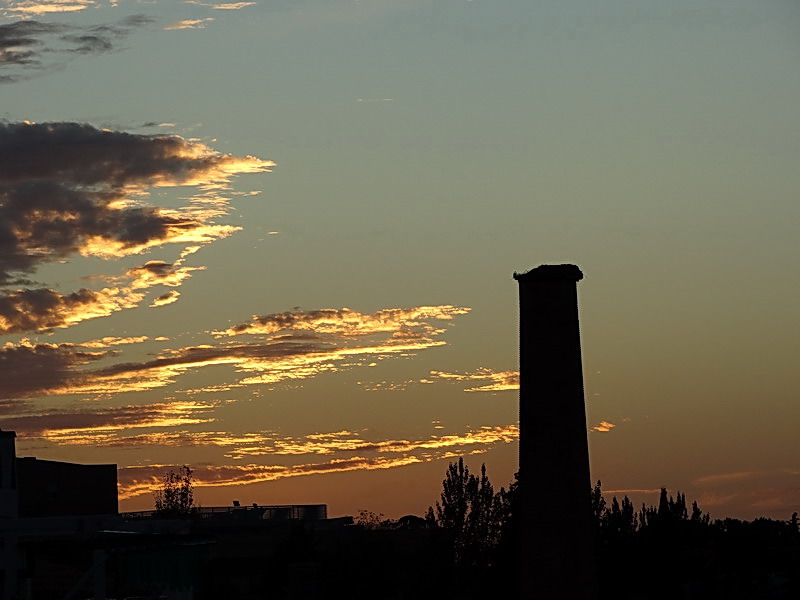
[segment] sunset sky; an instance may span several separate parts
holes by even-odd
[[[463,455],[474,470],[484,461],[495,486],[508,485],[517,467],[517,285],[511,274],[544,263],[577,263],[586,276],[579,286],[592,477],[608,491],[653,503],[662,485],[696,500],[714,516],[787,518],[800,508],[800,167],[800,5],[794,0],[259,0],[226,3],[168,0],[0,0],[0,428],[17,431],[17,455],[87,463],[118,463],[122,511],[153,508],[152,491],[167,468],[188,463],[194,469],[200,505],[326,503],[332,517],[369,510],[392,517],[421,513],[437,499],[448,461]]]

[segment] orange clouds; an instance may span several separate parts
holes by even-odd
[[[345,308],[339,309],[325,309],[307,312],[287,312],[253,317],[251,322],[237,325],[226,330],[214,333],[217,337],[247,334],[261,334],[270,335],[282,331],[312,331],[318,334],[338,335],[347,337],[383,333],[391,333],[398,337],[422,333],[435,334],[442,331],[433,327],[427,322],[432,319],[441,320],[451,320],[455,316],[466,314],[471,309],[447,305],[440,306],[425,306],[407,309],[397,308],[380,310],[372,314],[365,314]]]
[[[103,338],[95,340],[91,340],[75,345],[86,348],[105,348],[113,346],[142,343],[149,340],[150,338],[146,336],[128,337],[116,337],[108,336]]]
[[[515,371],[502,371],[498,372],[484,367],[481,367],[472,372],[460,373],[454,373],[439,371],[431,371],[429,376],[433,379],[437,379],[451,381],[457,381],[486,382],[484,384],[466,388],[465,391],[470,392],[493,392],[519,389],[519,372]],[[422,382],[427,383],[427,379]]]
[[[9,0],[6,11],[10,13],[27,16],[36,15],[35,16],[53,13],[76,12],[96,5],[95,0],[51,0],[47,1],[33,0]]]
[[[425,440],[392,440],[370,441],[365,440],[357,433],[345,431],[323,434],[313,434],[300,439],[288,437],[271,440],[266,444],[263,439],[258,445],[245,444],[233,450],[229,455],[234,458],[263,455],[330,454],[345,452],[361,452],[406,453],[421,450],[433,450],[458,448],[462,450],[471,446],[491,445],[498,443],[509,443],[518,437],[518,428],[514,425],[504,427],[494,427],[488,426],[460,435],[451,435],[433,436]]]
[[[229,212],[228,200],[218,195],[236,174],[267,172],[275,163],[250,156],[240,157],[219,153],[204,144],[175,136],[147,136],[99,129],[80,123],[0,123],[0,287],[26,285],[23,277],[45,263],[77,255],[107,259],[133,255],[167,244],[186,246],[175,264],[152,260],[117,277],[102,277],[115,285],[97,290],[85,288],[69,294],[48,288],[22,288],[0,291],[0,333],[48,330],[69,325],[139,305],[145,297],[142,291],[156,285],[176,287],[202,267],[185,267],[181,262],[201,245],[230,235],[241,228],[213,222]],[[181,209],[149,206],[142,201],[151,188],[191,186],[206,190]],[[176,301],[178,293],[163,294],[151,303],[154,307]]]
[[[214,420],[208,414],[216,405],[192,401],[173,402],[145,405],[128,405],[120,407],[90,410],[55,410],[42,414],[13,417],[4,421],[4,426],[14,429],[22,439],[36,438],[67,445],[111,445],[120,431],[138,428],[167,428],[204,423]]]
[[[414,457],[376,458],[354,457],[346,459],[334,459],[326,462],[286,466],[282,465],[263,465],[251,464],[247,465],[201,466],[193,467],[193,480],[197,487],[243,485],[274,480],[289,477],[359,470],[387,469],[422,462],[424,460]],[[119,482],[119,496],[122,500],[143,494],[149,494],[163,486],[163,467],[148,466],[146,467],[125,467],[118,470]]]
[[[391,440],[365,441],[355,433],[344,431],[320,434],[311,434],[302,438],[281,437],[256,434],[228,437],[219,434],[199,435],[203,443],[243,445],[226,455],[236,459],[249,456],[290,454],[295,455],[325,455],[347,453],[358,453],[356,457],[335,458],[322,462],[309,462],[293,465],[261,465],[257,464],[193,467],[197,486],[242,485],[296,476],[358,470],[386,469],[450,457],[463,452],[480,453],[499,443],[510,443],[518,437],[518,428],[512,425],[507,427],[487,426],[460,435],[434,436],[427,440]],[[126,498],[151,492],[161,484],[162,467],[125,467],[120,470],[120,498]],[[185,440],[194,440],[189,434]]]
[[[590,428],[590,431],[601,432],[608,432],[617,426],[615,424],[604,420],[601,420],[598,424]]]
[[[24,332],[34,330],[42,331],[58,327],[65,327],[84,320],[108,315],[119,310],[136,306],[143,296],[127,289],[113,288],[104,288],[96,291],[85,288],[68,294],[62,294],[54,290],[45,288],[14,290],[4,294],[0,291],[0,334]]]
[[[517,426],[486,426],[460,434],[430,436],[426,439],[406,440],[366,440],[358,433],[346,431],[310,434],[302,437],[283,436],[271,431],[245,433],[177,430],[173,427],[212,422],[211,412],[216,405],[191,401],[179,402],[174,401],[141,406],[129,405],[113,409],[103,409],[95,411],[57,411],[44,414],[16,417],[11,421],[22,438],[38,437],[68,445],[92,445],[112,447],[154,446],[175,447],[189,447],[198,446],[223,448],[226,457],[238,460],[245,457],[272,456],[329,455],[360,453],[401,454],[422,451],[455,450],[465,452],[472,448],[488,447],[498,443],[509,443],[517,439],[519,434]],[[127,429],[169,427],[173,430],[130,434],[124,434]]]
[[[444,341],[436,338],[445,331],[435,322],[452,320],[453,316],[466,313],[469,309],[445,306],[382,310],[370,315],[344,309],[286,313],[258,318],[270,323],[271,334],[260,334],[260,339],[247,343],[234,343],[226,339],[185,347],[165,350],[152,359],[139,362],[126,362],[93,369],[86,368],[89,363],[112,358],[113,354],[106,352],[89,353],[72,344],[35,344],[25,341],[0,348],[0,377],[8,375],[18,383],[0,390],[0,398],[22,398],[40,395],[87,394],[108,395],[159,388],[173,382],[181,374],[206,366],[231,365],[236,369],[236,385],[274,384],[282,381],[308,378],[323,372],[356,366],[394,355],[410,355],[427,348],[444,345]],[[346,324],[333,323],[319,315],[347,313]],[[96,340],[90,347],[99,348]]]

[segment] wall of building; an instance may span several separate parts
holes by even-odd
[[[19,517],[34,517],[68,515],[113,514],[118,513],[117,490],[117,469],[115,464],[93,465],[85,465],[44,460],[29,457],[17,458],[17,477],[19,500]]]

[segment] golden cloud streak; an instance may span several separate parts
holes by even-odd
[[[132,425],[118,425],[48,430],[47,439],[66,445],[92,445],[114,447],[135,447],[144,445],[174,447],[210,446],[226,448],[225,456],[236,460],[246,457],[275,455],[284,456],[317,455],[328,455],[369,452],[394,454],[415,452],[420,450],[463,449],[476,446],[488,446],[500,443],[510,443],[518,438],[519,432],[517,425],[502,426],[486,426],[458,435],[432,436],[428,439],[414,440],[365,440],[356,433],[347,431],[309,435],[302,437],[280,436],[274,432],[242,433],[181,431],[175,432],[150,432],[127,436],[118,436],[114,433],[128,428],[161,427],[171,419],[177,425],[192,424],[192,419],[204,422],[210,421],[192,416],[198,411],[204,412],[211,409],[208,405],[187,402],[182,411],[179,404],[155,405],[157,412],[151,407],[146,407],[151,414],[145,419]]]
[[[469,431],[461,435],[432,436],[429,440],[396,440],[366,441],[353,432],[344,431],[327,434],[310,435],[300,439],[286,438],[273,440],[270,446],[246,446],[237,448],[226,456],[233,458],[275,454],[279,455],[332,454],[343,452],[376,452],[405,453],[421,450],[431,450],[478,445],[490,445],[498,443],[509,443],[518,438],[519,432],[517,425],[511,425],[506,427],[492,426],[485,426],[475,431]]]
[[[617,426],[610,422],[603,420],[599,423],[591,428],[590,431],[601,432],[608,432]]]
[[[17,2],[12,1],[6,11],[11,13],[15,13],[20,15],[31,16],[55,13],[75,12],[83,10],[97,4],[92,0],[52,0],[49,2],[40,2],[33,0]]]
[[[443,331],[426,322],[417,320],[412,323],[405,321],[407,315],[434,315],[438,318],[449,319],[454,314],[462,314],[468,310],[454,307],[425,307],[425,309],[393,309],[388,312],[398,319],[393,325],[383,318],[379,327],[359,327],[364,335],[356,336],[337,329],[338,335],[327,333],[328,328],[323,325],[323,333],[281,334],[257,343],[235,344],[229,341],[165,350],[155,358],[144,362],[120,363],[103,368],[85,369],[74,368],[113,355],[101,354],[75,361],[71,345],[53,346],[39,344],[25,366],[26,378],[21,378],[13,396],[84,394],[106,395],[154,389],[168,385],[185,372],[203,367],[225,365],[233,366],[238,378],[234,385],[262,385],[309,378],[323,372],[370,364],[379,359],[391,356],[410,356],[424,349],[445,345],[443,340],[431,339],[428,335],[438,335]],[[21,358],[28,345],[12,346],[4,348],[3,353]],[[160,264],[152,268],[163,274],[170,272],[166,265]],[[35,380],[39,381],[28,390],[24,389],[25,382]],[[40,376],[45,368],[48,374],[45,385]],[[364,337],[377,328],[379,333],[370,337]],[[300,318],[300,313],[292,313],[294,319]],[[95,342],[95,347],[102,347],[103,342]]]
[[[227,3],[223,3],[212,5],[211,8],[215,10],[238,10],[250,6],[256,5],[256,2],[250,1],[243,1],[241,2]]]
[[[288,466],[243,465],[229,466],[200,466],[193,469],[193,479],[196,487],[244,485],[306,475],[363,470],[388,469],[427,461],[432,459],[409,456],[392,458],[371,458],[357,457],[345,459],[336,459],[323,463],[316,463]],[[163,486],[162,469],[151,467],[126,467],[119,470],[119,498],[123,500],[143,494],[152,493]]]
[[[205,270],[205,267],[179,267],[160,261],[148,261],[144,266],[127,270],[126,275],[132,279],[131,288],[135,289],[148,288],[157,285],[163,285],[171,287],[178,287],[187,279],[191,277],[194,271]]]
[[[168,26],[163,29],[169,31],[174,30],[199,29],[205,29],[208,22],[214,21],[214,17],[207,17],[209,18],[193,19],[187,19],[178,21]]]
[[[142,343],[151,339],[147,336],[129,337],[114,337],[108,336],[103,338],[75,344],[77,346],[88,348],[106,348],[112,346],[132,344]]]
[[[300,353],[283,357],[269,357],[247,356],[248,349],[257,354],[261,347],[255,346],[232,348],[197,347],[187,349],[187,354],[171,363],[166,358],[158,359],[149,364],[106,374],[102,371],[86,372],[83,381],[76,381],[50,391],[48,395],[73,394],[97,394],[101,395],[150,390],[165,386],[174,382],[177,377],[189,370],[216,365],[234,365],[239,372],[258,372],[258,375],[240,378],[239,385],[253,385],[274,384],[289,380],[307,379],[323,372],[337,370],[336,363],[352,356],[402,354],[446,344],[445,342],[428,340],[414,344],[387,344],[355,348],[333,349],[323,352]],[[202,355],[206,349],[209,356],[192,360],[191,354]]]
[[[455,373],[440,371],[430,371],[431,378],[453,381],[489,381],[486,384],[464,389],[468,392],[489,392],[519,390],[519,371],[501,371],[497,372],[485,367],[481,367],[472,372],[460,373]],[[428,383],[430,380],[423,380],[423,383]]]
[[[106,446],[111,445],[119,432],[132,429],[149,428],[170,428],[207,423],[215,420],[207,414],[217,405],[192,401],[161,403],[141,406],[131,405],[116,408],[77,412],[58,411],[40,415],[33,415],[14,418],[10,422],[19,433],[21,439],[41,439],[63,445],[81,445]]]
[[[168,226],[164,237],[150,239],[137,244],[110,239],[98,236],[87,237],[79,250],[81,256],[94,256],[106,259],[117,258],[140,254],[150,249],[168,244],[207,244],[228,237],[243,228],[237,226],[221,225],[203,225],[194,223],[190,225],[182,225]],[[156,211],[165,215],[166,211]]]
[[[183,444],[188,440],[201,445],[215,444],[224,446],[264,441],[273,444],[273,450],[248,451],[247,447],[239,447],[239,453],[227,455],[236,458],[261,454],[330,454],[336,452],[373,452],[399,454],[404,456],[391,456],[335,458],[325,462],[294,465],[260,465],[256,464],[211,466],[199,466],[193,469],[196,486],[200,487],[244,485],[298,476],[360,470],[385,469],[451,458],[465,453],[478,454],[488,451],[489,447],[498,443],[510,443],[518,437],[518,426],[510,425],[505,427],[488,426],[460,435],[441,436],[419,441],[389,440],[370,442],[362,440],[354,433],[346,431],[309,435],[299,439],[289,437],[279,438],[271,434],[233,434],[207,433],[153,434],[150,440],[160,439],[169,445],[176,440]],[[132,466],[119,469],[121,500],[158,490],[162,486],[164,466]],[[143,439],[143,435],[131,439]]]
[[[371,314],[365,314],[345,308],[339,309],[324,309],[307,312],[287,312],[254,317],[251,322],[235,326],[223,331],[211,332],[217,337],[246,334],[273,335],[282,331],[312,331],[316,333],[343,336],[360,336],[381,333],[397,333],[398,337],[409,333],[408,328],[421,327],[429,334],[438,334],[442,330],[434,329],[422,319],[451,320],[456,316],[467,314],[470,308],[447,305],[425,306],[407,309],[400,308],[384,309]]]

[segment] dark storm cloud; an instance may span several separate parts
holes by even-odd
[[[61,66],[72,57],[76,55],[93,55],[107,53],[117,50],[121,41],[135,29],[150,23],[152,19],[142,15],[134,15],[126,18],[116,23],[91,26],[86,27],[29,20],[0,25],[0,83],[10,83],[31,77],[49,68]]]

